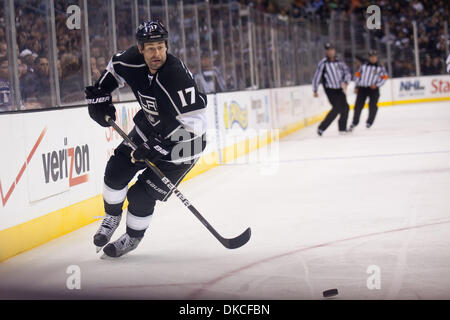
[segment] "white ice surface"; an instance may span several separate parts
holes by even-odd
[[[173,196],[166,204],[158,204],[151,225],[139,247],[128,255],[115,260],[100,260],[91,241],[100,221],[0,263],[0,298],[33,298],[206,299],[322,299],[322,290],[337,288],[340,294],[334,299],[450,299],[450,102],[380,108],[375,124],[370,130],[364,127],[367,111],[363,112],[360,126],[349,136],[339,136],[335,122],[320,139],[316,134],[316,124],[280,140],[278,171],[273,175],[263,175],[258,165],[234,164],[217,167],[181,185],[180,189],[217,230],[228,237],[235,236],[250,225],[253,238],[241,249],[229,250],[222,247],[193,215]],[[70,290],[66,288],[67,268],[72,265],[79,265],[81,272],[81,290]],[[380,289],[369,290],[367,268],[374,265],[380,269]],[[125,232],[124,218],[113,240]]]

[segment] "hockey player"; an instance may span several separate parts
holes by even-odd
[[[106,115],[115,120],[115,108],[111,102],[111,91],[128,83],[141,107],[133,119],[135,125],[129,136],[138,147],[135,151],[124,141],[116,148],[105,169],[103,195],[105,214],[102,224],[94,236],[94,243],[98,249],[103,248],[104,254],[111,257],[118,257],[136,248],[150,224],[156,201],[166,201],[171,192],[151,170],[147,168],[143,160],[147,159],[155,164],[174,184],[178,185],[185,175],[191,170],[205,147],[206,118],[205,109],[207,103],[205,94],[199,92],[190,72],[183,62],[168,52],[168,33],[161,21],[148,21],[139,25],[136,33],[137,45],[114,55],[94,86],[87,86],[85,91],[90,117],[103,127],[110,126],[105,120]],[[121,221],[122,209],[125,198],[129,201],[126,217],[126,233],[113,242],[109,241]],[[128,189],[129,181],[142,170],[135,184]]]
[[[361,112],[364,106],[367,97],[369,97],[369,115],[366,123],[366,127],[369,128],[373,125],[378,109],[377,103],[380,96],[379,89],[386,81],[388,78],[386,69],[378,63],[378,56],[376,50],[369,50],[369,60],[361,64],[360,69],[356,72],[355,85],[355,92],[357,95],[354,109],[353,120],[348,131],[352,131],[359,123]]]
[[[317,132],[320,137],[323,133],[339,114],[338,130],[341,134],[345,134],[347,131],[347,123],[349,108],[345,93],[347,86],[351,79],[351,75],[348,68],[345,63],[336,58],[336,52],[334,46],[327,42],[325,46],[326,53],[326,57],[320,61],[316,69],[313,79],[313,91],[314,97],[318,97],[318,87],[321,82],[323,84],[325,91],[332,108],[325,118],[320,124]]]

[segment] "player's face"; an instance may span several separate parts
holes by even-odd
[[[158,42],[144,43],[144,48],[139,47],[140,51],[143,55],[146,63],[149,67],[150,71],[155,72],[165,63],[167,56],[167,50],[166,45],[164,41]]]

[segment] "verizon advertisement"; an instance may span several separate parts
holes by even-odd
[[[51,137],[52,132],[49,132],[46,139],[47,145],[42,145],[41,151],[34,161],[30,162],[29,173],[29,181],[30,201],[34,201],[42,199],[52,195],[67,191],[72,187],[88,182],[89,178],[90,164],[90,152],[88,143],[75,144],[71,144],[70,141],[75,141],[74,137],[62,137],[58,135],[55,137]],[[48,144],[53,139],[57,140],[57,137],[61,141]]]
[[[0,147],[9,152],[1,154],[0,185],[0,192],[2,200],[0,208],[1,217],[0,222],[0,230],[13,226],[81,201],[101,193],[101,179],[107,157],[107,145],[104,135],[104,129],[94,123],[90,118],[85,108],[73,109],[34,113],[0,116],[0,125],[3,130],[11,129],[8,133],[10,139],[2,139]],[[14,122],[14,127],[8,124]]]

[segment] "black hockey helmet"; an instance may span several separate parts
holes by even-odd
[[[334,49],[335,49],[335,47],[332,43],[328,42],[326,44],[325,42],[324,48],[325,50]]]
[[[377,56],[378,55],[376,50],[374,49],[369,50],[369,54],[368,52],[369,57],[372,56]]]
[[[162,22],[158,20],[152,21],[147,21],[140,24],[137,29],[136,34],[136,39],[139,45],[143,46],[144,43],[148,42],[152,42],[165,41],[167,47],[168,43],[168,32]]]

